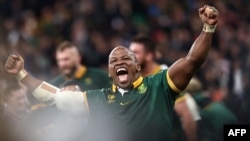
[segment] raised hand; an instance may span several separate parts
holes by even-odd
[[[5,65],[5,69],[9,74],[16,75],[20,72],[20,70],[24,69],[24,61],[22,57],[18,55],[11,54],[8,58]]]
[[[218,11],[215,7],[206,5],[200,8],[199,9],[199,16],[201,20],[204,24],[211,25],[216,25],[218,21],[219,12]]]

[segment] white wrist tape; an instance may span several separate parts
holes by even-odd
[[[24,78],[28,75],[27,71],[26,71],[23,69],[21,70],[17,73],[16,77],[18,80],[22,80]]]
[[[86,114],[87,112],[87,108],[84,104],[84,101],[85,99],[83,95],[83,92],[75,91],[60,91],[56,94],[55,98],[55,102],[58,109],[69,113],[75,115],[82,114]]]
[[[56,87],[46,82],[42,82],[34,91],[33,93],[32,93],[35,98],[41,102],[48,104],[53,104],[55,101],[55,96],[57,92],[58,90],[59,92],[59,88]]]
[[[217,25],[209,25],[205,23],[204,23],[203,27],[203,31],[207,33],[214,33]]]

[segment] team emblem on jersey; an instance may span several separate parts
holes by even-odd
[[[86,78],[84,81],[86,85],[91,85],[92,83],[92,79],[90,78]]]
[[[108,103],[112,103],[116,101],[115,100],[116,96],[112,94],[109,94],[108,97]]]
[[[143,84],[141,84],[138,88],[138,93],[143,94],[147,91],[147,87]]]

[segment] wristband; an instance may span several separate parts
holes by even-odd
[[[217,25],[209,25],[205,23],[204,23],[203,27],[203,31],[207,33],[214,33]]]
[[[23,69],[21,70],[17,73],[16,78],[19,80],[21,80],[27,76],[29,74]]]

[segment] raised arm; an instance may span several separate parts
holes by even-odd
[[[88,107],[86,97],[86,93],[78,92],[67,91],[65,92],[61,92],[60,89],[44,81],[39,80],[35,78],[27,72],[24,68],[24,61],[22,57],[21,56],[12,54],[8,58],[5,65],[5,69],[8,73],[13,75],[17,77],[24,85],[26,85],[36,99],[42,102],[49,104],[56,104],[56,105],[60,110],[74,114],[82,113],[84,112],[88,112]]]
[[[172,65],[170,67],[168,71],[168,74],[172,81],[179,90],[184,90],[190,80],[206,59],[211,45],[212,37],[218,21],[218,17],[219,13],[218,10],[213,7],[205,5],[199,9],[199,14],[200,18],[204,25],[202,31],[198,37],[194,42],[187,56],[178,60]]]
[[[42,82],[42,81],[35,78],[28,74],[28,73],[24,68],[24,61],[22,57],[18,55],[12,54],[8,57],[8,58],[5,65],[5,70],[10,74],[17,77],[17,79],[23,82],[28,88],[32,93]]]

